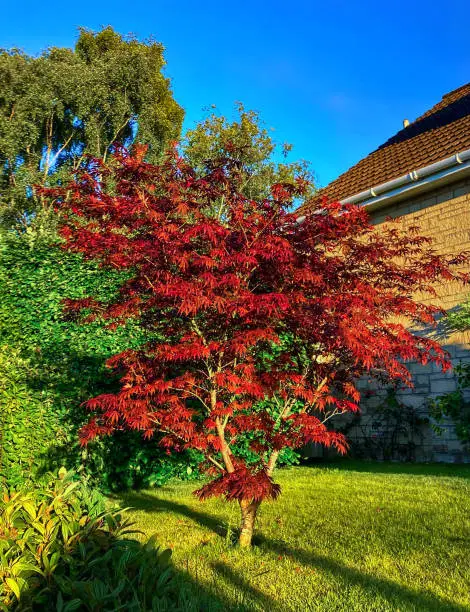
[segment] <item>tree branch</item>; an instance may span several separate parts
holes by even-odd
[[[188,389],[180,388],[170,387],[171,390],[178,391],[185,393],[187,393],[197,398],[204,406],[208,412],[209,414],[210,412],[210,408],[204,400],[196,393]]]
[[[73,134],[75,133],[72,132],[69,137],[60,148],[54,156],[51,163],[51,167],[54,164],[60,154],[67,146],[70,142],[73,137]]]
[[[103,156],[103,162],[106,162],[106,159],[109,147],[114,143],[117,137],[121,131],[125,128],[128,123],[132,118],[133,115],[130,115],[125,121],[117,130],[109,143],[106,147]]]

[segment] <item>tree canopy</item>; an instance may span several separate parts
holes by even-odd
[[[123,37],[109,26],[96,33],[82,28],[74,49],[64,48],[49,48],[38,56],[31,56],[18,49],[0,50],[0,212],[0,221],[4,227],[26,227],[32,216],[44,210],[45,201],[34,193],[33,185],[55,185],[67,180],[83,159],[84,153],[105,159],[113,142],[131,143],[135,138],[149,145],[148,160],[156,161],[171,140],[179,137],[184,112],[173,98],[169,80],[162,72],[165,64],[163,46],[154,40],[140,41],[133,37]]]
[[[312,201],[312,211],[301,224],[290,211],[294,200],[309,189],[304,179],[272,186],[269,197],[255,200],[241,192],[245,180],[236,161],[224,159],[218,166],[211,162],[204,176],[174,152],[156,166],[145,161],[146,149],[140,147],[131,155],[120,149],[107,165],[100,159],[92,160],[65,189],[46,190],[43,195],[64,211],[62,234],[67,248],[99,261],[102,266],[128,271],[128,277],[110,303],[92,295],[68,303],[69,311],[88,320],[105,320],[112,328],[133,320],[159,338],[136,349],[130,346],[107,362],[122,378],[118,393],[105,393],[87,401],[93,416],[81,433],[83,444],[95,437],[124,429],[139,430],[147,439],[162,433],[159,443],[170,452],[193,448],[204,454],[203,469],[216,477],[197,492],[201,499],[215,494],[240,503],[242,514],[241,544],[250,544],[257,509],[263,499],[275,498],[280,491],[272,476],[280,451],[313,442],[346,451],[347,440],[328,426],[336,414],[359,410],[356,380],[363,375],[412,383],[404,361],[432,362],[445,369],[450,366],[446,352],[435,341],[414,333],[396,318],[431,324],[438,309],[412,299],[415,292],[434,292],[433,283],[458,276],[451,268],[463,261],[463,256],[439,257],[416,231],[394,224],[376,231],[362,207]],[[249,462],[237,452],[237,439],[249,433],[256,460]]]
[[[276,143],[256,111],[246,109],[242,103],[236,103],[236,116],[231,120],[217,113],[216,108],[194,127],[186,132],[181,146],[184,158],[200,175],[204,175],[210,162],[218,164],[222,158],[236,166],[242,178],[238,189],[249,198],[258,199],[269,196],[271,185],[280,182],[289,182],[293,184],[296,177],[302,176],[308,183],[308,188],[303,197],[307,197],[314,192],[313,174],[306,160],[288,161],[293,146],[285,142],[282,146]]]

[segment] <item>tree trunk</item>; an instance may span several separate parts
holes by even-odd
[[[240,547],[250,547],[251,545],[255,521],[260,502],[241,500],[240,505],[242,518],[241,523],[241,527],[239,539],[239,543]]]

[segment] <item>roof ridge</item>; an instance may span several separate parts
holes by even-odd
[[[453,105],[461,102],[463,98],[470,94],[470,83],[467,83],[454,90],[447,93],[442,96],[442,99],[425,112],[409,125],[417,124],[416,123],[428,118],[433,115],[439,112],[445,111]]]
[[[470,88],[470,82],[469,82],[447,93],[442,96],[442,100],[444,100],[449,97],[452,96],[457,93],[468,88]]]

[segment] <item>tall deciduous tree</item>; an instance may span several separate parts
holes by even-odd
[[[105,160],[113,141],[131,142],[137,134],[140,141],[149,144],[148,159],[155,161],[165,149],[169,141],[178,138],[183,116],[182,108],[174,100],[169,81],[162,72],[164,65],[163,46],[153,40],[141,42],[131,37],[123,37],[108,27],[97,33],[82,29],[74,49],[51,48],[34,58],[17,49],[0,51],[0,219],[4,226],[27,226],[32,214],[42,212],[45,203],[32,189],[32,185],[53,185],[70,179],[70,171],[76,169],[86,152]]]
[[[188,130],[182,143],[182,150],[185,160],[201,175],[205,174],[210,163],[217,163],[223,157],[237,166],[241,179],[239,186],[240,191],[249,198],[258,199],[269,196],[271,186],[278,182],[287,182],[294,183],[295,178],[301,176],[309,182],[308,192],[313,193],[313,174],[306,160],[290,161],[289,156],[292,150],[292,145],[285,143],[281,146],[277,143],[263,124],[258,113],[252,110],[247,110],[242,103],[236,103],[236,116],[230,120],[214,111],[196,125],[195,129]]]
[[[107,364],[121,373],[121,390],[89,399],[87,406],[94,414],[81,433],[83,444],[97,436],[128,428],[139,430],[148,438],[163,432],[161,443],[171,452],[192,447],[204,454],[206,471],[214,478],[195,493],[202,499],[215,495],[238,501],[242,512],[240,545],[250,545],[257,511],[263,500],[276,498],[281,490],[272,478],[280,449],[314,443],[336,448],[341,454],[347,450],[347,439],[327,426],[333,416],[358,409],[359,394],[354,381],[363,374],[411,382],[404,361],[434,362],[445,369],[450,366],[445,351],[434,341],[414,333],[396,320],[396,316],[429,324],[438,310],[412,299],[415,291],[433,291],[432,284],[457,275],[450,270],[463,259],[436,256],[424,238],[395,224],[378,232],[369,223],[365,209],[337,203],[317,203],[301,224],[291,212],[292,202],[309,188],[303,181],[274,185],[268,198],[255,200],[240,192],[245,177],[232,158],[209,170],[203,177],[174,153],[158,166],[144,162],[145,149],[139,148],[132,156],[120,150],[109,167],[95,159],[67,190],[48,191],[47,196],[64,209],[65,223],[62,232],[67,248],[112,267],[130,271],[113,304],[102,304],[92,296],[69,304],[71,311],[84,312],[86,319],[103,318],[113,327],[134,318],[145,328],[164,334],[165,342],[151,342],[137,350],[129,349],[111,358]],[[235,451],[237,438],[249,431],[258,460],[249,464]]]

